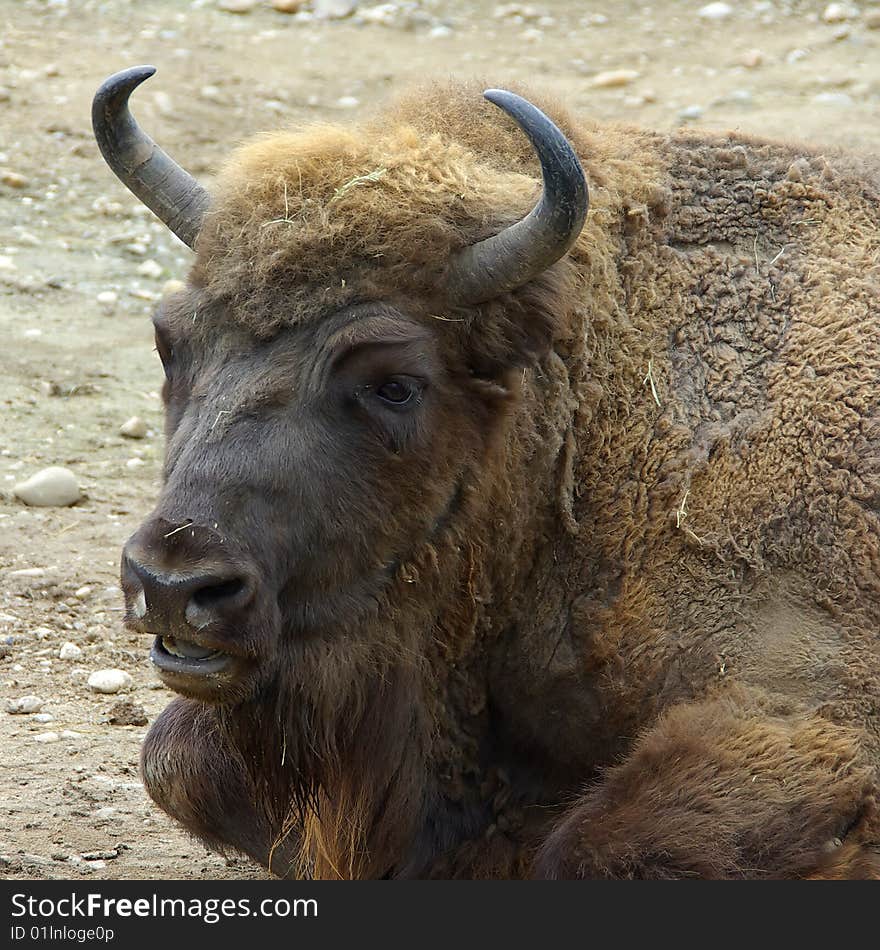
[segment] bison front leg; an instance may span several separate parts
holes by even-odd
[[[271,815],[270,809],[263,804],[240,751],[220,726],[216,709],[178,697],[163,711],[148,733],[141,755],[141,772],[147,791],[157,805],[210,848],[224,852],[231,849],[242,852],[280,876],[288,876],[294,863],[296,835],[284,834],[282,818]]]
[[[626,761],[608,770],[603,780],[566,813],[538,852],[534,872],[543,878],[753,878],[757,877],[880,878],[880,823],[875,805],[877,778],[854,733],[819,716],[776,708],[743,690],[708,701],[675,707],[639,738]]]

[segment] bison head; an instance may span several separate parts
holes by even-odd
[[[461,526],[491,491],[484,469],[522,367],[549,345],[554,316],[538,298],[566,276],[557,264],[578,236],[587,213],[587,187],[578,159],[562,132],[537,108],[513,93],[493,90],[484,94],[525,132],[540,160],[544,188],[536,206],[519,221],[507,208],[522,202],[534,179],[468,163],[464,146],[415,141],[413,131],[372,130],[369,148],[352,133],[329,129],[259,140],[225,171],[212,197],[142,132],[128,110],[129,94],[154,71],[142,66],[111,77],[95,97],[93,116],[98,142],[111,168],[198,256],[186,290],[163,303],[155,317],[156,347],[165,369],[166,461],[159,505],[124,547],[122,575],[129,624],[155,636],[151,657],[168,685],[190,697],[234,705],[269,690],[283,668],[286,687],[317,695],[342,690],[341,667],[381,677],[385,657],[421,649],[401,632],[401,622],[430,631],[444,587],[461,590],[461,571],[435,571],[438,560],[461,561],[467,537]]]

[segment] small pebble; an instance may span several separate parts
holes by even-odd
[[[14,700],[7,700],[6,710],[9,714],[20,715],[38,713],[46,701],[35,695],[27,695]]]
[[[752,69],[756,68],[762,65],[764,61],[763,53],[757,49],[752,49],[743,54],[739,60],[739,64],[747,68]]]
[[[677,114],[680,119],[687,121],[699,119],[703,115],[704,111],[702,107],[698,105],[691,105],[680,110]]]
[[[55,732],[45,732],[34,737],[33,741],[41,743],[51,743],[58,742],[60,738],[59,734]]]
[[[139,275],[151,278],[158,278],[163,274],[163,269],[161,265],[153,259],[147,259],[137,266],[137,272]]]
[[[733,9],[728,3],[720,2],[714,2],[701,7],[698,12],[698,17],[702,19],[719,22],[727,19],[733,14]]]
[[[355,10],[357,5],[356,0],[314,0],[313,5],[313,11],[315,16],[319,19],[341,19],[350,16]]]
[[[80,858],[87,861],[99,861],[116,859],[119,855],[119,849],[113,849],[111,850],[101,850],[81,853]]]
[[[250,12],[258,6],[260,0],[217,0],[217,8],[225,12],[240,14],[245,14]]]
[[[119,430],[120,435],[132,439],[143,439],[147,433],[147,426],[143,419],[137,416],[133,416],[123,423]]]
[[[136,469],[144,466],[145,464],[144,460],[140,458],[134,457],[135,458],[128,459],[125,464],[128,469]]]
[[[63,507],[73,505],[82,498],[76,475],[68,469],[60,467],[50,467],[42,470],[13,488],[14,495],[27,505],[39,507]]]
[[[494,19],[512,19],[518,22],[522,22],[530,20],[537,20],[544,14],[534,6],[517,3],[510,3],[497,6],[492,13]]]
[[[117,669],[105,669],[94,672],[88,677],[87,684],[90,689],[96,692],[106,694],[113,694],[130,687],[133,681],[131,677],[127,672]]]
[[[289,14],[295,13],[300,10],[303,5],[303,0],[272,0],[272,6],[276,11]]]
[[[37,713],[32,717],[33,721],[45,724],[54,720],[54,716],[49,713]]]
[[[834,24],[843,22],[857,17],[859,13],[858,9],[847,3],[829,3],[822,14],[822,18],[825,23]]]
[[[619,70],[604,71],[595,75],[592,80],[591,85],[596,88],[612,88],[624,86],[629,84],[636,80],[640,75],[638,71],[629,69],[621,69]]]
[[[815,104],[842,107],[849,107],[853,105],[853,99],[849,94],[840,92],[824,92],[813,96],[812,101]]]
[[[12,188],[23,189],[29,185],[29,179],[23,175],[8,169],[2,169],[0,172],[0,183]]]
[[[62,645],[57,656],[62,660],[75,660],[81,658],[83,653],[82,649],[74,643],[68,641]]]
[[[114,309],[118,301],[118,294],[114,291],[108,290],[99,293],[96,299],[99,305],[108,313]]]
[[[78,599],[83,600],[87,598],[91,594],[92,590],[91,586],[86,585],[79,588],[74,592],[74,596]]]

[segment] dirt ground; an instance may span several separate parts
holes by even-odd
[[[117,573],[120,547],[152,505],[162,454],[159,363],[153,348],[149,314],[166,281],[184,277],[190,253],[130,197],[102,164],[89,127],[90,98],[103,78],[121,67],[150,62],[160,71],[132,100],[136,116],[169,153],[206,182],[229,146],[252,132],[320,118],[351,122],[412,80],[473,74],[496,86],[512,76],[551,89],[587,115],[668,130],[684,123],[877,151],[880,146],[880,9],[810,2],[731,2],[726,17],[710,19],[690,0],[659,0],[655,3],[536,0],[535,5],[497,4],[492,0],[429,0],[362,7],[345,20],[318,19],[307,3],[297,16],[275,12],[268,0],[242,15],[221,11],[215,1],[0,0],[0,877],[212,879],[263,876],[245,861],[212,856],[177,830],[147,799],[137,776],[138,754],[147,726],[109,724],[109,710],[122,697],[92,693],[85,681],[93,670],[119,667],[134,679],[125,699],[142,706],[151,722],[171,697],[150,669],[147,642],[123,630]],[[82,486],[85,499],[70,508],[29,508],[13,497],[12,486],[50,464],[71,468]],[[30,695],[43,699],[40,716],[6,714],[6,702]],[[147,437],[135,441],[119,435],[120,425],[133,415],[147,422]],[[58,657],[68,641],[82,652],[72,660]]]

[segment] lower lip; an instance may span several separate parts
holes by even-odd
[[[151,649],[150,658],[153,664],[162,672],[190,678],[197,677],[208,678],[224,672],[235,659],[229,654],[219,653],[202,659],[177,656],[168,652],[163,645],[161,636],[157,636]]]

